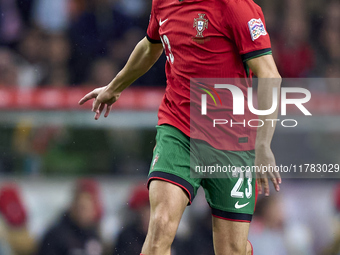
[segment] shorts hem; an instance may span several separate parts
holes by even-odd
[[[252,215],[251,214],[241,213],[229,212],[217,209],[211,207],[212,213],[212,214],[214,217],[226,220],[240,222],[245,222],[250,223],[252,219]]]
[[[149,175],[148,179],[147,186],[149,189],[150,182],[153,180],[160,180],[168,182],[173,184],[183,189],[184,192],[188,195],[189,201],[189,205],[191,204],[195,196],[194,189],[194,188],[188,181],[181,177],[177,175],[170,173],[158,171],[152,171]]]

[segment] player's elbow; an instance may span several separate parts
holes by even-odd
[[[144,54],[151,57],[152,58],[157,58],[157,60],[163,51],[163,47],[161,43],[151,43],[145,36],[139,43],[143,49]]]

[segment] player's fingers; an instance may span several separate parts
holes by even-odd
[[[99,108],[96,112],[95,116],[95,120],[98,120],[105,106],[105,104],[101,103],[103,104],[100,104]]]
[[[97,98],[93,101],[92,110],[92,111],[97,113],[101,104]]]
[[[278,184],[281,184],[282,183],[282,179],[279,172],[277,172],[276,175],[276,179]]]
[[[78,103],[80,105],[81,105],[88,101],[89,100],[94,99],[92,98],[96,98],[97,94],[93,91],[87,94],[81,99],[80,100]]]
[[[259,178],[258,176],[257,181],[257,185],[258,193],[261,194],[262,194],[262,178]]]
[[[276,191],[278,192],[280,189],[279,185],[276,178],[272,177],[274,178],[271,178],[271,180],[273,184]]]
[[[108,117],[109,114],[111,110],[112,106],[113,105],[107,105],[105,114],[104,115],[105,118]]]
[[[263,184],[264,192],[265,196],[269,196],[269,186],[268,179],[266,178],[263,179]]]

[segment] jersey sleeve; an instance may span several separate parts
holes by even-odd
[[[251,0],[230,0],[226,6],[225,15],[226,18],[225,23],[226,32],[228,37],[233,40],[242,59],[245,62],[251,59],[265,55],[271,54],[271,45],[270,38],[266,30],[264,16],[260,7]]]
[[[149,24],[147,30],[147,39],[152,43],[161,43],[159,32],[159,24],[156,18],[155,7],[155,5],[153,1],[149,22]]]

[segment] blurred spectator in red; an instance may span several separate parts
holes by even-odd
[[[63,215],[59,222],[49,229],[43,238],[39,248],[38,255],[64,255],[68,254],[87,255],[101,255],[103,251],[103,246],[98,233],[98,225],[102,215],[102,208],[99,191],[98,183],[94,180],[86,179],[77,182],[72,202],[68,210]]]
[[[307,24],[307,20],[299,16],[298,17],[290,15],[285,19],[281,35],[274,50],[275,55],[281,75],[285,78],[301,78],[309,76],[311,71],[315,68],[315,54],[313,49],[309,41],[309,28]]]
[[[8,243],[11,250],[10,254],[15,255],[30,255],[34,253],[35,249],[35,241],[31,236],[28,230],[27,225],[27,214],[26,209],[21,197],[19,189],[17,185],[11,183],[7,183],[2,185],[0,191],[0,211],[1,215],[5,222],[4,235],[3,233],[5,239]]]
[[[130,210],[133,214],[128,214],[128,218],[126,220],[129,222],[123,228],[114,246],[113,255],[134,254],[140,254],[147,232],[149,221],[150,214],[149,203],[149,197],[148,190],[144,184],[140,184],[135,187],[132,191],[128,204]]]

